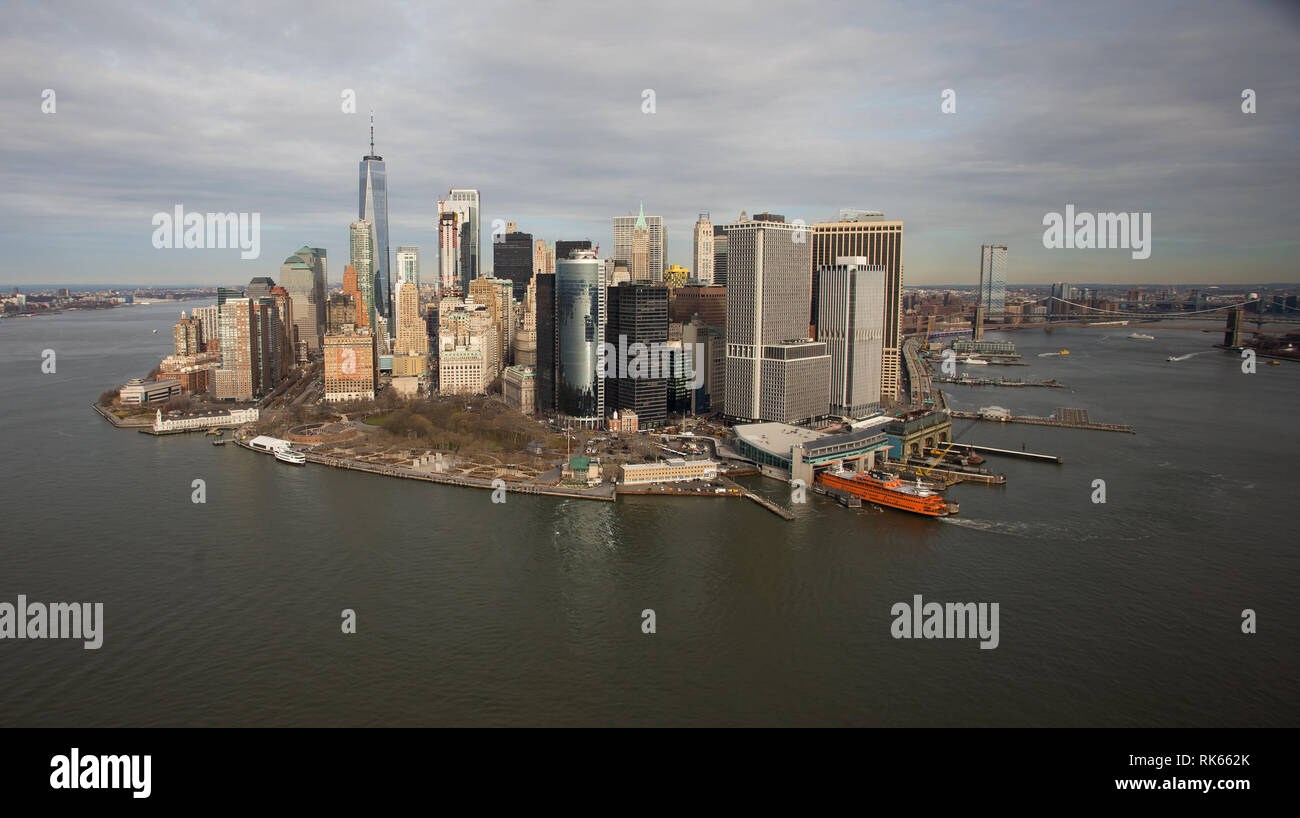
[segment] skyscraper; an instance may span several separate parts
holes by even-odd
[[[592,250],[592,242],[588,239],[585,240],[557,240],[555,248],[555,261],[569,258],[573,250]]]
[[[985,316],[996,316],[1001,321],[1005,308],[1005,291],[1007,264],[1007,247],[996,245],[981,245],[980,288],[977,302],[982,309]]]
[[[522,306],[522,319],[520,323],[520,328],[516,336],[513,360],[516,364],[535,368],[537,357],[536,280],[534,276],[526,289],[525,297]],[[530,406],[529,413],[536,407]],[[533,402],[535,405],[535,389]]]
[[[364,218],[350,223],[350,261],[356,275],[362,301],[357,307],[358,323],[373,329],[377,326],[376,319],[378,312],[375,293],[376,269],[376,249],[374,225]],[[360,319],[364,313],[365,321]]]
[[[902,290],[901,248],[903,233],[903,221],[886,221],[882,212],[841,209],[839,221],[816,223],[811,227],[813,296],[809,320],[813,325],[817,322],[820,283],[814,273],[823,266],[834,266],[841,257],[866,258],[866,265],[884,265],[886,274],[884,329],[882,360],[882,401],[889,402],[898,398],[901,339]]]
[[[649,228],[642,215],[638,219],[632,231],[632,247],[630,255],[629,267],[631,280],[635,282],[648,282],[657,280],[650,275],[649,249]]]
[[[295,325],[298,348],[294,356],[300,360],[305,360],[307,354],[320,354],[325,324],[325,305],[327,284],[326,253],[324,249],[304,246],[283,261],[279,274],[279,284],[287,290],[294,306],[292,319]]]
[[[556,367],[558,354],[556,315],[556,273],[543,273],[536,276],[535,283],[536,308],[535,313],[537,339],[536,344],[536,373],[537,381],[536,392],[537,408],[539,412],[555,412],[557,407]]]
[[[477,189],[450,189],[448,197],[449,201],[461,214],[460,222],[461,232],[461,275],[462,291],[468,292],[468,283],[481,275],[480,256],[480,195]]]
[[[535,241],[533,256],[533,265],[534,273],[554,273],[555,257],[555,249],[547,245],[546,241],[539,239]]]
[[[600,375],[601,346],[605,335],[606,303],[605,264],[592,250],[578,250],[569,259],[558,259],[555,280],[555,327],[558,350],[555,371],[557,411],[576,421],[594,428],[603,423],[605,405],[604,380]],[[539,359],[542,344],[539,338]]]
[[[534,272],[534,256],[535,248],[532,235],[524,232],[509,231],[499,240],[493,240],[493,277],[512,281],[512,294],[515,299],[522,300]]]
[[[396,280],[394,286],[399,287],[402,282],[410,282],[418,288],[420,284],[419,246],[399,246],[396,253]]]
[[[725,389],[727,414],[740,419],[799,423],[827,415],[829,408],[830,360],[825,344],[808,339],[808,315],[811,296],[808,268],[811,263],[811,243],[799,240],[800,225],[754,220],[727,225],[728,248]]]
[[[709,213],[701,213],[695,225],[693,248],[693,266],[695,281],[706,286],[714,283],[713,275],[714,259],[714,233],[713,226],[710,221]]]
[[[441,199],[438,203],[439,207],[438,232],[440,288],[445,291],[455,290],[459,286],[460,276],[460,214],[453,209],[446,209],[447,203]]]
[[[634,344],[666,344],[669,339],[668,290],[664,286],[645,283],[629,283],[607,288],[607,320],[604,341],[619,350],[619,359],[625,361],[634,355],[627,350]],[[657,425],[666,422],[667,413],[667,373],[658,370],[655,378],[626,376],[607,378],[605,384],[606,410],[634,410],[643,425]]]
[[[371,130],[370,153],[361,160],[359,171],[360,178],[358,219],[367,220],[374,226],[374,276],[373,287],[375,311],[386,319],[389,326],[393,326],[393,302],[387,204],[386,170],[383,158],[375,154],[373,120],[373,112],[371,118]]]
[[[231,297],[219,298],[219,321],[220,363],[214,374],[213,395],[215,399],[232,400],[251,400],[254,396],[254,377],[253,370],[255,334],[254,328],[253,303],[250,299]]]
[[[637,280],[637,271],[634,262],[634,232],[639,226],[647,231],[646,258],[646,271],[644,281],[661,282],[666,260],[666,232],[662,217],[656,216],[646,217],[642,203],[636,216],[613,217],[614,259],[626,263],[632,272],[633,280]]]
[[[715,225],[713,229],[713,247],[712,278],[714,284],[725,287],[727,283],[727,254],[728,246],[726,233],[723,225]]]
[[[883,346],[886,268],[882,265],[868,265],[862,257],[841,257],[834,266],[824,266],[819,269],[820,289],[818,340],[826,343],[832,361],[830,403],[830,412],[852,419],[862,418],[876,411],[880,405]]]

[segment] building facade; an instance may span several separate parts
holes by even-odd
[[[713,273],[714,259],[714,232],[709,213],[701,213],[695,225],[693,245],[693,268],[695,272],[695,282],[704,285],[710,285],[714,283]]]
[[[596,428],[604,423],[605,405],[605,380],[601,376],[600,364],[602,345],[605,337],[606,307],[605,265],[593,251],[578,250],[573,252],[569,259],[558,259],[555,280],[555,326],[557,353],[555,364],[556,411],[578,422]]]
[[[883,354],[886,268],[882,265],[869,265],[864,257],[840,257],[835,265],[820,267],[819,286],[818,340],[825,343],[831,358],[830,412],[851,419],[862,418],[880,409]]]
[[[604,341],[619,352],[620,360],[627,361],[631,354],[628,350],[634,345],[666,344],[669,337],[668,292],[665,286],[645,283],[627,283],[607,288],[607,317]],[[656,377],[633,377],[629,374],[605,379],[606,408],[613,410],[632,410],[645,426],[659,425],[666,421],[668,379],[663,372],[655,372]]]
[[[633,281],[643,280],[658,282],[662,280],[666,259],[666,229],[660,216],[646,217],[642,203],[636,216],[613,217],[614,259],[628,264]],[[644,251],[643,274],[639,276],[635,252],[637,231],[643,231]]]
[[[373,399],[378,378],[378,362],[376,338],[368,328],[345,328],[343,332],[326,336],[324,340],[324,398],[327,402],[340,403]]]

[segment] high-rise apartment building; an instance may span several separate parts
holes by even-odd
[[[325,303],[327,283],[326,253],[324,249],[304,246],[284,260],[278,276],[279,284],[287,290],[295,305],[294,316],[298,346],[295,358],[305,361],[308,354],[320,353],[325,321]],[[259,290],[254,297],[262,297],[263,293]],[[273,287],[275,282],[265,279]]]
[[[220,364],[214,373],[213,386],[213,397],[223,400],[252,400],[255,395],[253,366],[255,357],[254,347],[256,336],[252,300],[226,296],[219,305],[219,324]]]
[[[607,316],[604,341],[617,350],[619,361],[629,361],[635,354],[629,349],[635,344],[666,344],[669,339],[668,289],[661,285],[633,282],[607,288]],[[666,422],[668,373],[658,370],[659,361],[652,361],[657,370],[650,372],[622,373],[612,370],[614,377],[605,378],[606,410],[634,410],[643,425],[658,425]]]
[[[393,287],[398,288],[402,282],[412,282],[418,289],[420,281],[419,246],[399,246],[396,253],[396,279]]]
[[[203,352],[215,352],[219,349],[218,332],[218,309],[216,305],[191,309],[191,316],[201,322],[202,328],[202,334]]]
[[[696,282],[703,285],[710,285],[714,283],[713,273],[714,261],[714,232],[709,213],[701,213],[695,225],[693,245],[693,263],[694,277]]]
[[[489,367],[493,370],[493,377],[508,365],[515,331],[513,292],[513,285],[510,281],[493,277],[483,277],[471,282],[469,291],[470,301],[485,306],[492,324],[495,343],[490,351]]]
[[[387,203],[386,168],[383,158],[375,154],[372,114],[370,153],[362,158],[359,168],[359,200],[358,219],[370,222],[373,227],[373,280],[371,284],[373,295],[373,310],[387,320],[389,326],[393,326],[393,283],[391,275],[391,265]],[[364,269],[357,265],[359,273]]]
[[[627,263],[634,282],[641,280],[655,282],[661,282],[666,260],[666,230],[661,216],[646,217],[642,202],[637,216],[613,217],[614,260]],[[638,279],[638,268],[635,256],[636,249],[635,242],[637,230],[645,230],[645,272]]]
[[[448,202],[439,201],[438,237],[439,245],[439,270],[440,286],[443,291],[452,291],[458,289],[460,282],[461,214],[456,210],[448,207]]]
[[[535,269],[534,260],[535,245],[531,234],[517,231],[508,231],[498,240],[493,240],[493,277],[511,281],[513,297],[522,301]]]
[[[810,313],[810,323],[816,324],[819,310],[819,281],[815,274],[822,266],[834,266],[841,257],[865,258],[867,266],[885,266],[886,278],[884,328],[882,359],[882,401],[888,403],[897,400],[901,365],[902,268],[901,257],[903,221],[886,221],[880,212],[844,209],[837,221],[816,223],[811,227],[813,297]]]
[[[403,281],[398,288],[397,308],[398,320],[394,350],[394,355],[409,356],[427,356],[429,349],[429,342],[425,320],[420,308],[418,287],[412,281]]]
[[[798,240],[803,226],[772,221],[740,221],[726,226],[728,243],[725,390],[727,414],[740,419],[801,423],[827,415],[829,408],[830,358],[825,345],[809,339],[808,313],[811,296],[808,268],[811,263],[811,243]]]
[[[197,318],[187,317],[185,312],[181,312],[181,319],[173,326],[174,354],[178,356],[188,356],[202,353],[204,341],[202,321]]]
[[[840,257],[834,265],[821,267],[819,271],[819,291],[818,340],[825,343],[831,358],[830,411],[843,417],[858,420],[880,409],[881,382],[883,355],[886,268],[882,265],[869,265],[863,257]]]
[[[555,376],[557,411],[582,425],[597,428],[603,424],[605,405],[604,381],[600,371],[601,350],[605,335],[606,309],[605,264],[592,250],[575,250],[569,259],[558,259],[555,280],[555,330],[557,349]]]

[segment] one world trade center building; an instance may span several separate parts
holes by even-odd
[[[371,129],[370,154],[362,158],[359,168],[359,218],[369,220],[374,226],[375,234],[373,284],[376,312],[385,319],[389,334],[393,334],[393,299],[390,272],[391,267],[387,210],[386,171],[383,158],[375,154],[373,134],[373,118],[372,114]],[[364,271],[357,270],[357,275],[363,275]]]

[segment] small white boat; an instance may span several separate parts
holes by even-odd
[[[1155,340],[1155,337],[1153,335],[1134,332],[1130,334],[1127,338],[1131,340]]]
[[[963,363],[967,365],[987,365],[990,363],[985,360],[975,358],[971,358],[964,361]]]
[[[282,449],[275,451],[274,455],[277,460],[294,465],[305,465],[306,458],[304,453],[293,449]]]

